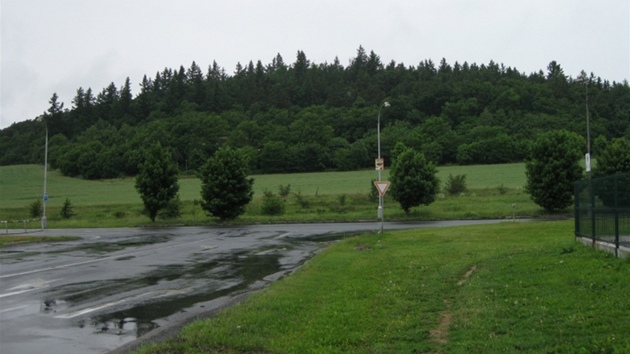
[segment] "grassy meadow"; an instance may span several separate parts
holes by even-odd
[[[621,260],[579,244],[574,240],[571,220],[551,222],[506,222],[501,224],[388,232],[381,234],[366,234],[340,241],[330,246],[296,272],[213,318],[191,323],[177,336],[161,344],[142,348],[139,353],[468,353],[630,353],[630,306],[627,300],[630,293],[630,259]]]
[[[366,220],[376,219],[377,202],[369,197],[372,186],[370,182],[378,176],[375,170],[266,175],[254,175],[254,199],[247,208],[247,212],[236,221],[241,223],[260,222],[335,221]],[[486,218],[504,218],[537,216],[542,212],[522,189],[526,182],[523,163],[500,165],[462,166],[446,166],[438,168],[438,176],[443,184],[449,175],[467,174],[466,180],[469,191],[462,195],[441,194],[433,205],[414,208],[410,214],[406,215],[395,201],[385,196],[385,215],[387,220]],[[149,219],[142,214],[142,204],[134,185],[135,180],[131,178],[91,181],[63,176],[57,171],[49,171],[47,186],[48,195],[47,212],[50,227],[95,227],[140,226],[151,224]],[[0,166],[0,220],[17,220],[30,219],[29,205],[40,198],[43,192],[43,166],[32,165]],[[186,225],[215,223],[214,219],[207,217],[196,201],[200,198],[200,179],[184,176],[179,179],[182,217],[168,220],[159,219],[156,223]],[[266,216],[261,214],[261,198],[265,190],[279,193],[279,186],[290,186],[291,193],[285,198],[285,214],[277,216]],[[59,213],[66,198],[70,200],[75,216],[69,219],[62,219]],[[382,178],[387,179],[389,170],[385,170]]]

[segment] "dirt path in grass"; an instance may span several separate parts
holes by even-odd
[[[450,312],[450,303],[448,299],[445,299],[444,302],[447,310],[440,312],[440,318],[438,326],[435,328],[430,330],[430,336],[433,341],[437,343],[441,346],[448,343],[449,330],[452,320],[452,315]],[[457,283],[458,287],[464,284],[476,269],[478,267],[475,265],[471,267]]]

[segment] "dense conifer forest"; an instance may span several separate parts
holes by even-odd
[[[189,67],[169,68],[140,80],[140,92],[133,94],[129,77],[122,85],[112,83],[98,92],[79,87],[68,109],[53,92],[48,110],[38,117],[14,124],[0,131],[0,165],[43,163],[45,128],[49,133],[49,163],[66,175],[94,179],[136,175],[144,147],[156,141],[169,149],[180,170],[196,171],[222,144],[237,149],[248,156],[251,169],[257,173],[275,173],[365,169],[373,167],[377,151],[377,122],[380,114],[382,154],[389,166],[391,151],[398,141],[421,152],[436,164],[488,164],[522,161],[527,155],[531,141],[542,132],[565,128],[586,137],[586,108],[588,103],[594,156],[607,140],[620,137],[630,138],[630,88],[627,82],[610,82],[583,71],[578,79],[567,76],[558,62],[551,61],[546,69],[528,74],[492,61],[482,64],[424,60],[415,65],[392,62],[383,64],[378,55],[359,46],[355,57],[344,67],[337,58],[331,63],[312,63],[303,51],[298,51],[294,63],[286,63],[279,54],[268,64],[250,62],[244,66],[239,63],[230,75],[214,61],[205,71],[193,61]]]

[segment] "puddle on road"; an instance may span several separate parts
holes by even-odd
[[[170,235],[149,235],[147,236],[136,236],[122,239],[116,242],[98,242],[82,243],[71,248],[67,248],[56,251],[52,251],[51,253],[63,253],[79,251],[83,251],[90,254],[101,254],[123,250],[127,248],[133,248],[167,242],[172,239]]]
[[[255,288],[281,277],[283,273],[297,267],[311,257],[314,251],[323,244],[349,236],[349,234],[327,234],[305,238],[285,238],[281,241],[257,249],[210,256],[204,253],[193,254],[188,263],[165,265],[131,278],[83,282],[48,288],[40,305],[39,313],[47,317],[69,321],[66,330],[74,331],[75,336],[98,341],[109,347],[121,345],[144,335],[160,326],[183,317],[199,314],[211,309],[203,307],[213,300]],[[114,245],[94,244],[74,248],[88,252],[109,252],[115,249],[167,241],[169,236],[130,239]],[[118,261],[128,259],[123,256]]]
[[[302,242],[306,241],[317,242],[328,242],[337,241],[352,236],[361,234],[366,232],[354,232],[350,233],[332,233],[316,235],[304,237],[295,238],[288,236],[287,238],[295,242]]]
[[[4,250],[0,252],[0,264],[10,264],[17,263],[25,261],[28,257],[37,256],[41,254],[40,252],[27,252],[12,250]]]
[[[281,270],[280,254],[256,255],[246,252],[221,256],[209,261],[164,266],[136,278],[66,284],[62,287],[49,289],[40,307],[40,313],[72,319],[77,327],[83,330],[88,326],[97,334],[103,333],[139,337],[158,326],[157,321],[179,313],[184,313],[190,310],[204,311],[198,308],[194,309],[195,305],[245,290],[254,283]],[[119,300],[108,308],[98,309],[102,304],[114,299],[120,299],[120,294],[124,294],[124,301]],[[95,308],[91,317],[86,318],[91,308]]]

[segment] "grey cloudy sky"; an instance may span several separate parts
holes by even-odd
[[[294,63],[298,49],[303,51],[312,63],[332,62],[336,56],[345,67],[361,45],[368,51],[374,51],[385,64],[393,60],[410,66],[430,58],[437,64],[443,57],[451,66],[455,61],[484,64],[492,60],[528,74],[542,70],[553,60],[559,63],[567,75],[576,78],[582,70],[610,81],[621,82],[630,78],[630,0],[310,0],[52,0],[1,0],[1,95],[0,128],[5,128],[15,122],[34,118],[46,110],[53,92],[70,108],[78,87],[91,88],[96,95],[112,81],[120,88],[129,76],[134,95],[139,92],[138,84],[144,75],[151,77],[166,67],[175,69],[182,65],[187,69],[194,60],[204,71],[214,60],[231,75],[238,61],[244,65],[250,61],[268,64],[279,53],[287,63]]]

